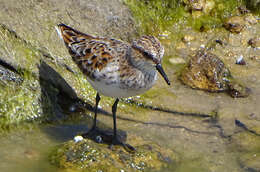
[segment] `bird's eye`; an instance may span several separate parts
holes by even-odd
[[[148,52],[144,51],[143,50],[143,55],[151,59],[155,58],[153,56],[153,55]]]

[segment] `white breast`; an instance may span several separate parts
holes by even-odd
[[[141,81],[143,82],[147,82],[144,87],[136,89],[134,88],[123,88],[121,87],[119,82],[114,83],[110,84],[107,84],[101,80],[102,81],[94,81],[88,78],[87,79],[94,89],[98,91],[101,94],[109,97],[118,98],[125,98],[138,95],[143,93],[150,89],[154,84],[157,78],[157,75],[156,75],[151,79],[150,77],[149,81]]]

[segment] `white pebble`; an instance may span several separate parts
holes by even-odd
[[[236,63],[240,63],[243,59],[243,55],[240,55],[238,59],[237,58]]]
[[[74,139],[75,144],[76,143],[82,141],[83,139],[83,137],[81,136],[75,136]]]

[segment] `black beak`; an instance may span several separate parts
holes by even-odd
[[[162,76],[168,85],[170,85],[170,82],[162,67],[161,64],[157,64],[156,67],[156,68],[158,71]]]

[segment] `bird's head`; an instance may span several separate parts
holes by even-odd
[[[168,85],[170,85],[170,82],[167,76],[162,67],[161,63],[164,53],[164,48],[156,37],[152,36],[142,36],[140,39],[136,40],[133,41],[131,47],[136,51],[136,55],[135,55],[133,60],[135,64],[140,65],[141,65],[142,68],[145,68],[154,70],[154,67],[160,73]]]

